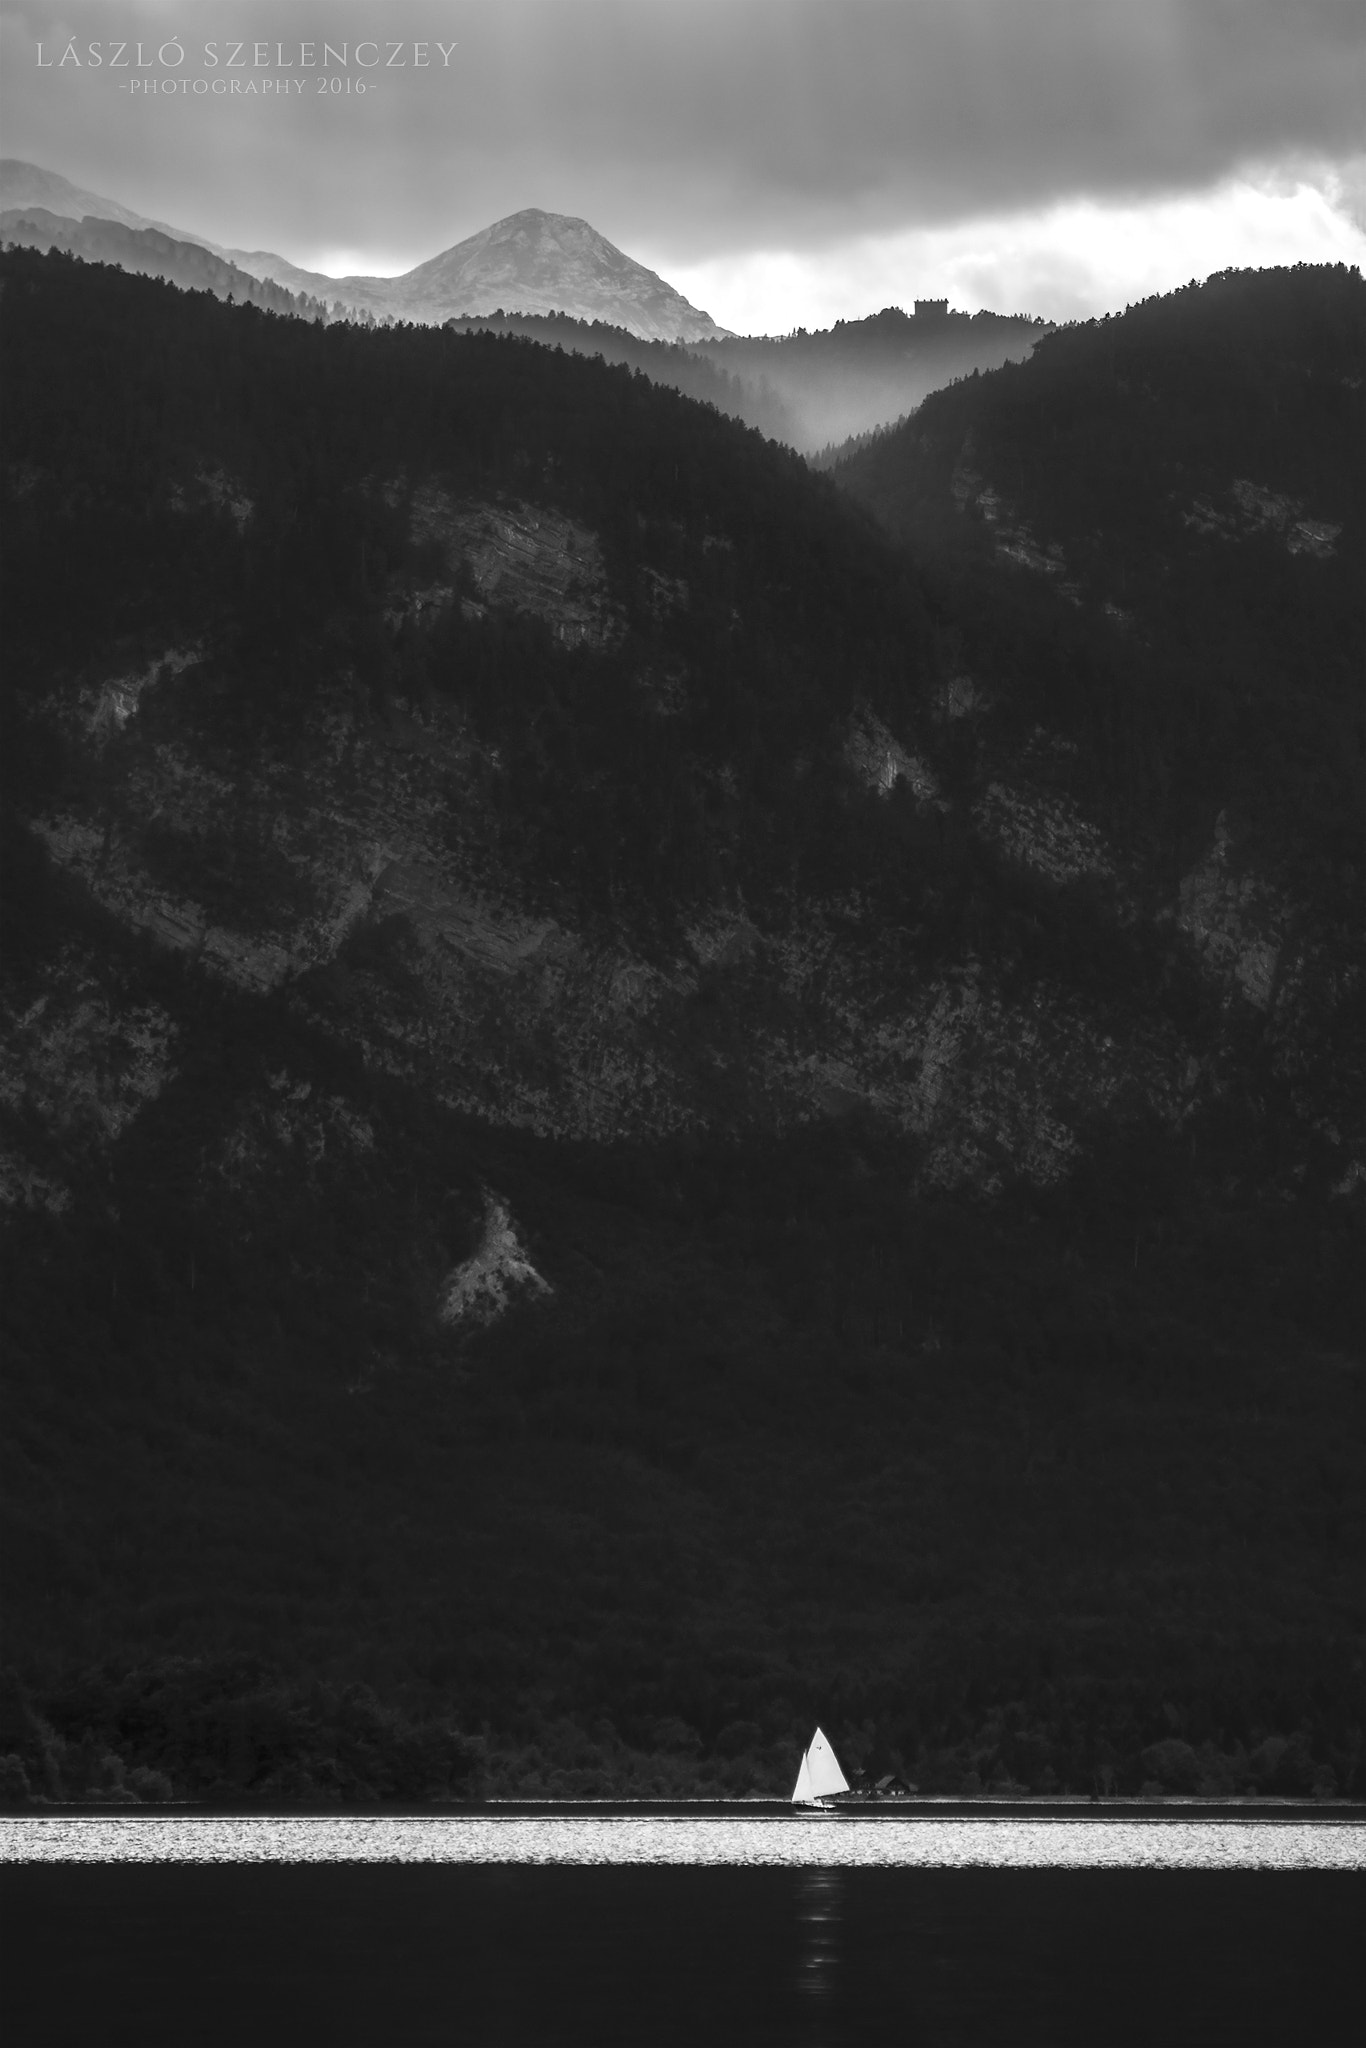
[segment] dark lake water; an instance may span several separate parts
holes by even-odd
[[[942,2048],[972,2043],[1152,2044],[1152,2048],[1355,2043],[1362,2037],[1356,1991],[1366,1888],[1340,1838],[1319,1866],[1274,1847],[1259,1867],[1126,1867],[1113,1863],[937,1863],[462,1860],[378,1861],[10,1861],[3,1870],[3,2014],[9,2047],[186,2043],[444,2044],[444,2048],[500,2048],[500,2044],[824,2048],[871,2042]]]

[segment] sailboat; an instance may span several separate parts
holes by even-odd
[[[820,1805],[836,1794],[847,1793],[850,1789],[832,1747],[822,1730],[818,1727],[807,1750],[803,1754],[792,1798],[793,1804]]]

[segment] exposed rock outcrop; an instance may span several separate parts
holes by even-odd
[[[1209,855],[1186,875],[1181,884],[1177,923],[1194,943],[1208,972],[1231,993],[1237,991],[1256,1008],[1264,1011],[1271,1005],[1291,906],[1261,878],[1240,868],[1233,855],[1228,821],[1221,814]]]
[[[1197,532],[1231,540],[1269,531],[1282,537],[1288,552],[1326,560],[1336,554],[1336,544],[1342,530],[1341,524],[1308,517],[1303,502],[1245,479],[1234,479],[1222,506],[1205,496],[1197,497],[1182,515],[1183,524]]]
[[[547,1295],[553,1290],[526,1255],[507,1204],[492,1193],[487,1196],[483,1235],[476,1251],[453,1271],[443,1286],[438,1318],[446,1324],[487,1323],[502,1314],[516,1295]]]
[[[447,549],[452,568],[467,567],[482,600],[543,618],[563,645],[605,646],[620,636],[620,623],[607,599],[605,571],[596,535],[560,514],[524,503],[471,503],[458,501],[438,486],[426,484],[413,494],[412,527],[419,538],[436,541]]]

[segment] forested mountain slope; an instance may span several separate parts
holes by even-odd
[[[1359,683],[1366,628],[1363,358],[1366,354],[1366,282],[1345,266],[1235,273],[1045,339],[1030,361],[933,395],[917,416],[831,472],[915,557],[930,605],[953,619],[962,684],[986,752],[1036,720],[1054,760],[1034,776],[1080,790],[1133,849],[1153,889],[1178,892],[1177,922],[1264,1018],[1268,1042],[1293,985],[1329,976],[1339,1017],[1352,1016],[1321,1072],[1319,1131],[1335,1145],[1360,1125],[1363,1072],[1355,1023],[1362,971],[1359,943],[1366,726]],[[1343,1154],[1349,1181],[1361,1151],[1358,1137]]]
[[[58,249],[92,263],[112,264],[134,274],[159,278],[188,290],[209,290],[217,297],[311,319],[325,317],[335,302],[293,292],[270,280],[261,279],[193,241],[181,239],[150,226],[136,227],[94,215],[73,219],[37,205],[0,211],[0,242],[46,251]]]
[[[502,1785],[786,1787],[790,1744],[816,1709],[858,1756],[897,1755],[931,1781],[1354,1783],[1360,1370],[1352,1321],[1352,1153],[1337,1104],[1356,982],[1338,904],[1295,838],[1254,844],[1204,753],[1183,857],[1129,757],[1120,686],[1096,670],[1119,737],[1075,723],[1083,645],[1051,710],[1039,671],[997,657],[1051,625],[1006,607],[993,641],[977,585],[912,560],[793,455],[629,371],[500,335],[309,325],[53,256],[4,257],[7,928],[4,952],[11,1659],[0,1746],[49,1788],[423,1794],[465,1781],[479,1730]]]
[[[646,339],[601,321],[581,321],[561,312],[541,315],[499,311],[489,315],[449,320],[444,325],[456,332],[514,335],[640,371],[654,383],[665,385],[758,429],[765,437],[798,448],[803,440],[799,417],[764,376],[742,376],[718,365],[699,349],[682,343]]]
[[[943,582],[980,659],[1006,665],[1013,696],[1025,691],[1084,748],[1083,775],[1106,777],[1133,817],[1179,853],[1188,839],[1196,793],[1245,813],[1244,823],[1322,882],[1348,857],[1359,875],[1363,592],[1366,282],[1347,266],[1226,273],[1116,316],[1050,334],[1027,361],[933,394],[917,415],[838,468],[836,477]]]

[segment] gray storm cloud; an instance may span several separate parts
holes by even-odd
[[[6,148],[151,212],[236,242],[295,249],[331,238],[415,260],[526,204],[584,215],[620,243],[642,240],[682,261],[760,247],[815,250],[856,233],[938,224],[1080,197],[1130,199],[1204,188],[1243,168],[1336,163],[1358,149],[1365,28],[1357,0],[686,0],[490,0],[482,6],[346,0],[237,4],[80,0],[58,11],[31,6],[6,15]],[[449,68],[379,74],[377,90],[346,105],[307,91],[289,103],[238,104],[174,98],[136,106],[93,71],[36,71],[25,46],[176,29],[191,54],[205,38],[442,38],[460,45]]]

